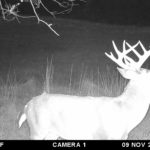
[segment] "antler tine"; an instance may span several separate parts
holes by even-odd
[[[129,48],[127,51],[126,46],[127,45],[130,43],[127,43],[124,39],[123,44],[123,53],[122,51],[123,55],[123,59],[126,65],[130,66],[130,64],[135,64],[135,61],[133,59],[128,56],[126,55],[131,52],[132,49],[130,44],[130,50]],[[137,44],[136,44],[132,47],[136,47]],[[129,46],[128,45],[128,47],[129,47]]]
[[[143,50],[144,53],[149,51],[150,50],[147,51],[139,39],[138,45],[139,44]]]
[[[112,52],[109,54],[105,52],[106,56],[108,57],[121,67],[125,69],[139,70],[143,64],[147,59],[150,55],[150,50],[147,51],[141,42],[142,41],[138,41],[135,45],[131,46],[129,43],[124,40],[123,43],[123,50],[121,53],[118,49],[114,41],[112,41],[113,46],[115,51],[117,55],[117,59],[112,53]],[[132,58],[127,55],[128,54],[132,51],[137,56],[139,60],[137,61],[136,61]],[[142,55],[135,49],[139,44],[142,49],[144,54]],[[128,49],[126,49],[126,44],[128,47]]]
[[[123,54],[118,50],[118,49],[114,41],[112,41],[112,42],[114,49],[118,56]]]
[[[139,44],[139,42],[138,42],[134,45],[132,46],[127,42],[124,43],[130,48],[128,50],[124,49],[126,50],[122,49],[125,51],[124,54],[127,54],[132,51],[138,56],[140,57],[140,55],[135,49]]]
[[[130,67],[130,66],[123,62],[123,58],[125,58],[124,54],[125,56],[126,54],[120,52],[117,47],[114,41],[112,41],[113,46],[118,58],[115,57],[112,53],[111,51],[110,54],[109,54],[105,52],[105,55],[108,57],[117,64],[121,67],[125,69],[129,69]],[[125,43],[127,42],[123,41],[123,52],[125,52]],[[127,58],[129,56],[126,56],[126,58],[128,61],[133,61],[129,59],[131,58]]]
[[[135,45],[131,46],[130,44],[126,42],[126,43],[129,48],[128,50],[131,51],[135,52],[134,53],[138,58],[139,59],[138,62],[133,61],[135,62],[134,63],[132,62],[134,64],[132,64],[136,69],[140,69],[141,67],[150,55],[150,51],[149,50],[147,51],[141,42],[142,41],[138,41]],[[136,51],[136,49],[135,48],[139,45],[140,45],[142,49],[144,54],[142,55]]]
[[[139,43],[138,41],[135,45],[131,46],[128,42],[124,41],[126,42],[124,43],[130,48],[126,50],[125,47],[125,45],[123,47],[124,58],[124,62],[129,66],[133,68],[131,69],[136,69],[136,70],[140,68],[137,64],[137,62],[133,60],[133,59],[127,56],[127,54],[131,52],[132,51],[138,56],[136,57],[140,57],[140,55],[135,49],[139,44]]]

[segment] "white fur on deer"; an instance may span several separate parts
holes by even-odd
[[[19,128],[22,124],[26,119],[30,128],[30,139],[56,139],[59,137],[66,139],[127,139],[129,132],[141,122],[146,114],[149,107],[150,99],[149,92],[150,78],[150,74],[149,70],[143,69],[141,67],[142,65],[150,55],[150,51],[146,50],[140,41],[136,44],[132,46],[124,40],[123,45],[123,51],[119,52],[113,40],[113,45],[117,55],[116,59],[112,53],[109,54],[105,53],[108,57],[120,66],[122,68],[117,68],[123,77],[130,80],[124,91],[121,96],[115,98],[109,97],[83,97],[67,95],[57,94],[56,95],[44,93],[39,96],[35,97],[26,104],[24,111],[19,121]],[[139,58],[138,63],[128,56],[129,52],[133,52]],[[144,54],[140,55],[135,48],[140,45]]]

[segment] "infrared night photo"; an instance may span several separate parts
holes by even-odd
[[[126,140],[150,140],[150,112],[149,108],[150,100],[150,0],[49,0],[0,0],[0,140],[55,140],[56,142],[52,144],[56,147],[66,146],[69,145],[87,147],[87,142],[62,143],[61,141],[70,140],[96,140],[100,141],[115,140],[124,140],[123,147],[134,146],[145,146],[150,144],[142,142],[129,144]]]

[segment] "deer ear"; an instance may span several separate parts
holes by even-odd
[[[132,70],[126,69],[124,69],[117,67],[117,69],[122,76],[127,79],[133,79],[137,78],[138,75],[142,73],[139,71]]]

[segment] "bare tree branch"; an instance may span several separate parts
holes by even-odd
[[[57,11],[50,11],[48,7],[46,7],[42,0],[19,0],[19,2],[14,4],[7,3],[6,1],[2,3],[2,0],[0,0],[0,12],[2,16],[2,19],[6,21],[10,21],[17,20],[19,24],[20,22],[19,18],[27,19],[29,18],[33,18],[33,17],[37,19],[38,23],[40,23],[40,22],[47,26],[52,32],[58,36],[60,35],[52,28],[52,23],[49,23],[40,17],[41,16],[37,13],[37,9],[41,8],[41,7],[53,17],[55,18],[55,15],[60,14],[69,13],[71,12],[73,7],[79,4],[74,3],[78,0],[53,0],[52,1],[57,4],[58,4],[59,7],[65,9],[59,12]],[[19,10],[19,6],[25,2],[29,3],[31,6],[33,11],[33,15],[25,16],[26,15],[21,15]],[[83,0],[79,0],[80,1],[86,2]]]

